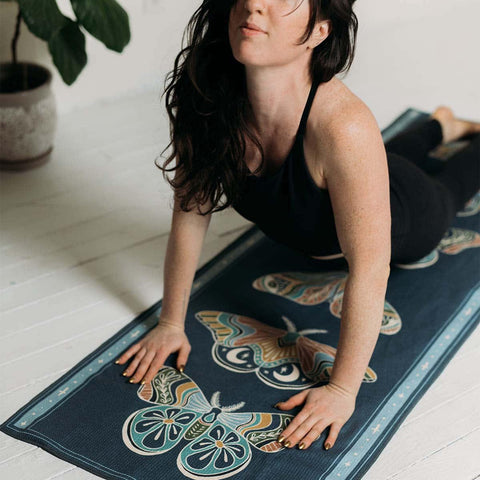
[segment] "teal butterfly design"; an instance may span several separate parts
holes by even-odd
[[[406,264],[402,264],[396,263],[395,266],[405,269],[414,269],[425,268],[434,264],[439,260],[439,252],[450,255],[455,255],[469,248],[480,248],[480,235],[477,231],[461,228],[453,227],[449,227],[443,236],[436,248],[424,257],[416,261]]]
[[[212,349],[212,357],[217,364],[231,371],[242,373],[254,372],[261,381],[274,388],[289,389],[305,389],[318,383],[328,381],[335,361],[336,349],[330,345],[318,342],[305,335],[316,333],[328,333],[325,329],[305,329],[298,331],[295,324],[285,316],[281,316],[287,326],[287,330],[271,326],[247,316],[222,311],[204,310],[195,313],[195,317],[211,332],[214,342]],[[363,381],[368,382],[376,382],[377,376],[371,367],[367,367]]]
[[[156,375],[152,381],[141,386],[137,393],[140,398],[155,405],[133,412],[124,422],[122,432],[124,443],[131,451],[143,455],[165,454],[184,440],[188,442],[179,453],[177,459],[177,466],[181,472],[189,478],[198,479],[210,478],[221,479],[234,475],[245,468],[251,460],[252,456],[250,445],[265,453],[274,453],[286,448],[276,440],[290,422],[294,415],[278,413],[248,412],[234,412],[246,404],[242,402],[223,408],[219,403],[219,391],[215,392],[209,403],[195,382],[188,376],[171,367],[163,367]]]
[[[348,271],[337,271],[313,272],[292,271],[269,273],[255,279],[252,283],[253,289],[282,297],[288,300],[304,306],[314,306],[328,301],[330,313],[341,319],[343,298],[348,276]],[[383,317],[381,324],[380,334],[393,335],[400,331],[402,324],[400,315],[389,302],[385,299]]]

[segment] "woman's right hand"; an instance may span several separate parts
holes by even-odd
[[[124,376],[132,376],[129,383],[136,383],[142,380],[146,383],[151,381],[163,365],[168,356],[172,353],[178,351],[177,364],[177,369],[182,372],[186,364],[191,348],[189,341],[185,333],[183,325],[174,322],[170,320],[160,318],[157,326],[153,328],[138,342],[133,345],[120,356],[115,363],[122,365],[126,363],[129,358],[135,355],[127,368],[123,373]]]

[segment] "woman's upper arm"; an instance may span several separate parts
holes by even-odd
[[[328,186],[339,242],[350,268],[363,271],[382,270],[389,270],[391,251],[391,219],[389,177],[386,153],[380,130],[374,116],[364,103],[345,111],[329,124],[328,130],[329,142],[321,147],[325,154],[323,165],[323,170]]]
[[[186,212],[181,209],[180,205],[179,190],[178,191],[174,189],[173,196],[174,206],[173,204],[172,221],[172,227],[187,223],[191,226],[196,226],[206,232],[210,223],[212,214],[211,212],[202,216],[199,212],[204,213],[212,208],[213,204],[209,197],[205,202],[201,204],[196,203],[194,199],[190,199],[188,207],[191,211]],[[179,166],[175,171],[174,179],[178,180],[181,175],[181,169]]]

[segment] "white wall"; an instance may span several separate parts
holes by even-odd
[[[356,11],[359,19],[358,50],[352,67],[344,81],[354,92],[368,104],[376,116],[381,127],[385,126],[398,114],[410,106],[430,111],[440,104],[447,104],[461,118],[480,120],[480,63],[479,59],[480,33],[478,22],[480,15],[480,0],[357,0]]]
[[[480,0],[357,0],[355,10],[359,19],[359,27],[356,57],[350,71],[342,80],[373,109],[381,128],[406,108],[412,106],[429,111],[439,104],[449,104],[460,117],[480,119],[480,64],[478,60],[480,40],[478,21],[480,14]],[[178,53],[183,32],[188,20],[201,0],[118,0],[129,15],[132,37],[130,43],[121,54],[109,50],[100,42],[86,33],[86,48],[89,61],[75,83],[70,86],[64,84],[53,65],[45,42],[33,37],[22,23],[18,54],[19,60],[33,60],[51,67],[54,72],[54,86],[59,112],[64,112],[96,102],[151,89],[161,93],[166,74],[172,68],[174,57]],[[10,59],[10,39],[13,32],[16,5],[1,2],[0,61]],[[63,14],[74,17],[68,0],[57,0]]]
[[[116,0],[129,14],[131,34],[131,41],[120,54],[109,49],[83,29],[86,39],[87,64],[73,84],[68,87],[62,80],[51,59],[47,43],[32,35],[22,21],[17,56],[19,61],[35,61],[51,68],[54,74],[53,85],[56,96],[59,113],[82,107],[95,102],[150,89],[156,89],[160,93],[167,73],[173,66],[174,58],[179,51],[183,31],[189,18],[200,3],[200,0]],[[14,30],[15,19],[18,6],[14,3],[0,3],[1,26],[0,31],[0,61],[11,61],[10,43]],[[75,19],[69,0],[57,0],[57,4],[64,15]]]

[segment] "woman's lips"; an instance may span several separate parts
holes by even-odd
[[[267,33],[259,30],[256,30],[245,27],[240,27],[241,33],[247,36],[257,35],[261,35]]]

